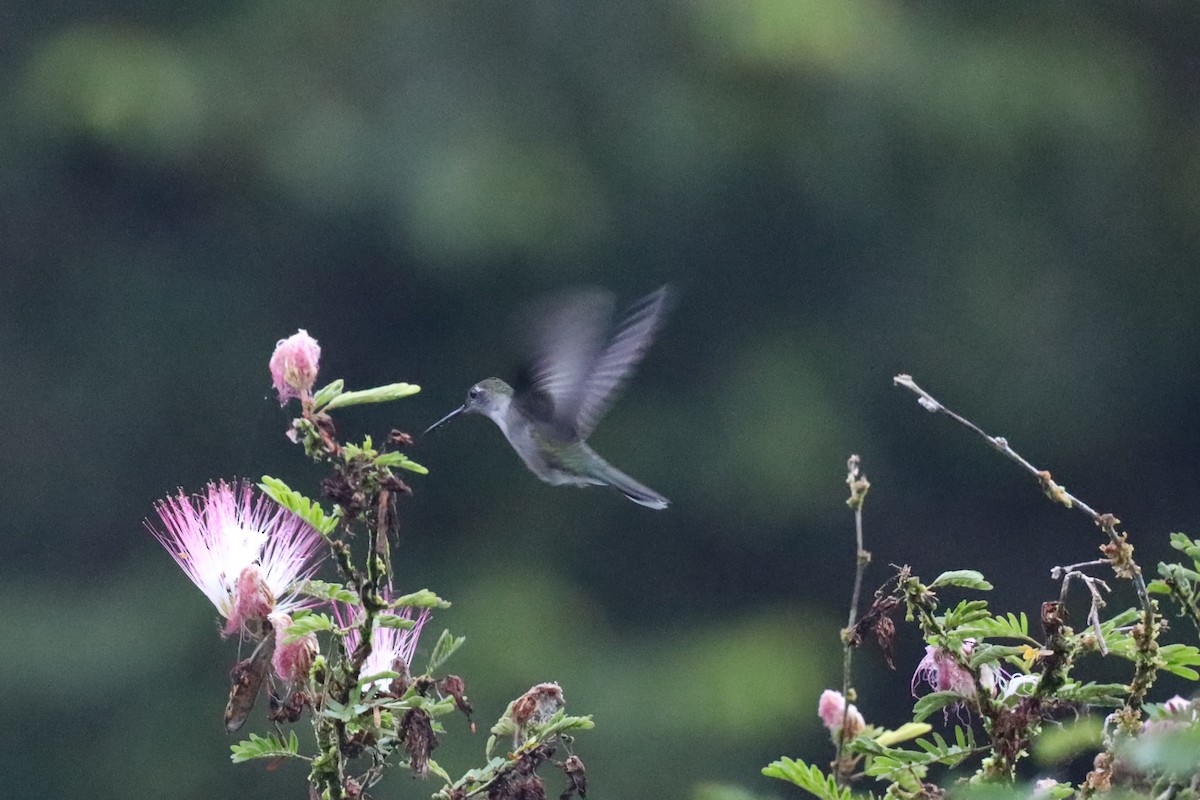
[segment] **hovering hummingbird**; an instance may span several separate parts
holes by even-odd
[[[579,290],[550,298],[533,307],[521,324],[529,339],[525,344],[528,356],[512,386],[497,378],[486,378],[469,389],[465,403],[429,427],[426,434],[461,413],[478,413],[494,421],[529,469],[542,480],[553,485],[611,485],[635,503],[654,509],[665,509],[670,501],[612,466],[585,443],[650,344],[668,305],[670,291],[667,285],[633,303],[620,323],[613,327],[613,295],[597,289]]]

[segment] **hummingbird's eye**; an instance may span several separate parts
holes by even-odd
[[[468,393],[468,397],[472,399],[476,398],[479,395],[480,391],[478,387],[472,387]]]

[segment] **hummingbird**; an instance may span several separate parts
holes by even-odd
[[[670,500],[610,465],[585,442],[649,347],[669,304],[671,290],[664,286],[633,303],[619,324],[613,325],[614,296],[601,289],[582,289],[549,298],[530,308],[522,322],[527,355],[512,386],[495,376],[482,380],[468,390],[465,403],[427,428],[426,435],[460,413],[484,414],[498,426],[523,462],[540,480],[553,485],[610,485],[634,502],[652,509],[666,509]]]

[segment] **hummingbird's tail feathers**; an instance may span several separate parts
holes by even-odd
[[[621,487],[617,487],[627,498],[640,505],[656,510],[664,510],[668,508],[671,502],[668,499],[644,486],[640,486],[636,491]]]
[[[606,469],[601,476],[606,483],[619,491],[632,501],[640,505],[657,510],[662,510],[667,508],[671,502],[667,498],[632,478],[609,464],[605,464]]]

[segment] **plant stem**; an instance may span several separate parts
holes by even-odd
[[[843,714],[842,729],[836,743],[835,772],[840,786],[847,778],[852,765],[843,765],[842,755],[845,742],[848,737],[850,716],[848,712],[852,694],[852,658],[853,654],[852,633],[855,626],[865,570],[871,559],[871,554],[863,548],[863,506],[870,483],[860,471],[860,457],[852,454],[847,463],[848,472],[846,481],[851,492],[846,504],[854,511],[856,539],[856,568],[847,626],[843,633],[843,671],[842,694],[847,707]]]

